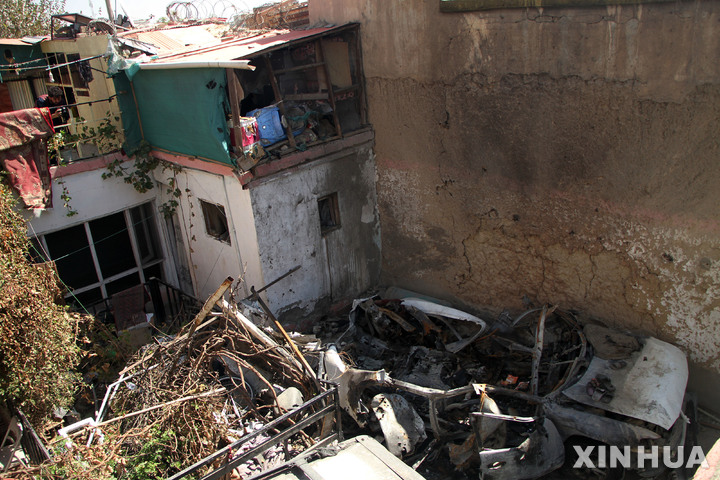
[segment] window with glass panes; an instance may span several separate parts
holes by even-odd
[[[32,252],[36,262],[54,260],[60,278],[70,292],[66,296],[69,302],[86,306],[97,304],[117,293],[145,282],[152,277],[163,279],[163,255],[161,250],[155,213],[152,203],[145,204],[58,231],[44,234],[32,239],[33,247]]]

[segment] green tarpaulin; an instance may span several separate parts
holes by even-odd
[[[131,83],[124,72],[114,77],[119,104],[122,110],[126,139],[125,150],[131,155],[143,138],[154,147],[193,157],[199,157],[226,164],[233,164],[228,152],[230,143],[225,114],[229,109],[226,91],[226,79],[225,70],[220,68],[180,68],[165,70],[140,70],[134,73]]]

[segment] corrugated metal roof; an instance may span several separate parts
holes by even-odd
[[[31,43],[23,41],[22,39],[12,39],[0,38],[0,45],[16,45],[29,46],[32,44]]]
[[[262,52],[273,49],[295,42],[345,29],[351,24],[335,27],[322,27],[303,30],[277,30],[262,34],[229,41],[221,42],[201,48],[161,56],[152,62],[158,63],[166,63],[208,61],[225,61],[250,58]]]
[[[140,41],[142,42],[149,43],[157,47],[160,52],[170,52],[185,47],[185,45],[165,35],[160,31],[150,31],[146,32],[142,32],[130,33],[122,36]]]
[[[163,29],[162,33],[166,36],[180,43],[184,46],[188,46],[192,45],[196,46],[208,44],[217,41],[220,35],[219,32],[226,29],[226,25],[208,24],[190,26],[183,28],[171,28]],[[213,30],[218,32],[218,35],[212,33]]]
[[[167,54],[181,49],[185,49],[190,46],[194,47],[218,41],[217,37],[208,31],[209,25],[195,25],[191,26],[186,26],[144,31],[132,31],[119,36],[135,39],[146,43],[150,43],[156,46],[160,54]]]

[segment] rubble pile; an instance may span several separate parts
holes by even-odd
[[[140,349],[119,374],[119,378],[107,386],[104,399],[96,404],[95,416],[61,428],[49,448],[55,452],[51,466],[44,465],[29,467],[21,462],[13,466],[21,472],[18,478],[31,478],[39,472],[62,472],[67,476],[79,475],[73,468],[81,461],[88,473],[75,478],[199,478],[244,456],[248,457],[234,463],[227,471],[241,478],[266,470],[297,455],[331,433],[336,415],[330,388],[322,388],[312,372],[305,367],[307,360],[297,349],[299,357],[272,337],[282,338],[278,332],[261,325],[270,323],[263,312],[240,304],[246,315],[239,310],[237,304],[220,299],[223,287],[210,298],[201,312],[176,335],[156,335],[151,343]],[[279,439],[271,437],[294,427],[294,432]],[[324,423],[304,422],[308,415],[314,415]],[[320,392],[326,392],[326,396],[308,407],[308,400],[317,399]],[[300,415],[292,412],[304,403],[306,408]]]
[[[257,340],[249,330],[247,319],[227,304],[228,309],[193,329],[194,323],[189,324],[180,335],[148,346],[139,354],[139,358],[121,373],[125,388],[118,389],[109,407],[125,434],[151,428],[174,431],[177,438],[184,439],[182,447],[168,449],[169,463],[186,466],[198,461],[269,422],[274,418],[318,393],[308,374],[288,352],[268,338],[264,342]],[[269,453],[276,462],[283,460],[285,452],[277,448]],[[251,471],[255,467],[245,465],[244,470]],[[136,436],[139,448],[143,438]],[[254,334],[262,335],[258,329]]]
[[[176,336],[159,335],[137,353],[108,388],[96,415],[65,427],[58,432],[70,455],[55,457],[71,463],[80,457],[97,472],[102,468],[121,478],[202,478],[271,478],[283,469],[318,469],[318,464],[351,448],[385,458],[377,468],[390,468],[388,458],[397,462],[407,479],[465,478],[526,479],[542,477],[575,462],[573,446],[668,447],[660,454],[675,459],[693,441],[695,404],[685,394],[688,373],[686,357],[679,349],[657,339],[620,332],[592,322],[580,322],[574,313],[548,305],[513,316],[503,312],[496,320],[486,320],[427,298],[364,298],[355,300],[346,318],[326,317],[314,325],[314,336],[287,332],[253,288],[251,297],[239,303],[222,298],[233,279],[229,279]],[[663,474],[665,459],[650,466],[624,465],[647,477]],[[557,475],[583,477],[584,472],[564,471]],[[332,469],[330,479],[342,474]]]

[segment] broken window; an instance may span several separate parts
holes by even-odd
[[[323,235],[331,231],[340,227],[340,219],[337,193],[332,194],[318,199],[318,204],[321,232]]]
[[[244,133],[242,117],[253,117],[257,119],[259,142],[266,151],[287,151],[287,147],[302,150],[322,142],[340,138],[348,133],[359,129],[367,123],[364,101],[358,34],[356,26],[334,34],[311,40],[289,42],[267,53],[250,58],[255,71],[243,70],[228,71],[229,96],[232,104],[232,141],[239,155]]]
[[[207,234],[223,242],[230,243],[228,223],[224,207],[221,205],[207,202],[200,200],[202,210]]]
[[[58,231],[42,235],[33,240],[33,257],[38,261],[54,261],[60,278],[70,292],[66,296],[70,302],[88,308],[109,298],[114,294],[133,286],[142,284],[152,277],[163,278],[163,259],[152,203],[142,205]]]
[[[88,83],[93,75],[83,69],[89,69],[89,63],[87,67],[80,60],[80,54],[49,53],[47,55],[48,66],[53,67],[50,71],[54,80],[53,84],[62,88],[65,94],[66,104],[70,105],[75,103],[77,97],[89,97],[89,92]],[[78,112],[74,111],[75,117]]]

